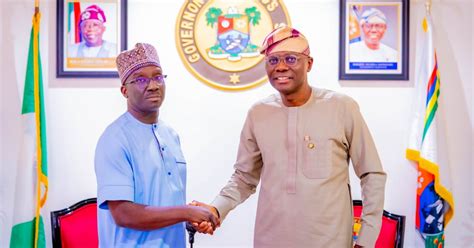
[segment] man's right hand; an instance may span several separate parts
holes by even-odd
[[[193,227],[199,232],[202,233],[213,234],[214,230],[220,225],[220,220],[215,212],[204,206],[195,204],[191,204],[187,207],[189,208],[188,214],[189,213],[188,221],[192,223]]]
[[[192,201],[189,205],[194,206],[207,208],[206,209],[211,212],[215,219],[217,219],[217,224],[213,225],[209,222],[191,222],[191,223],[196,230],[201,233],[211,234],[212,235],[215,229],[220,226],[220,221],[219,214],[216,208],[210,205],[200,202],[196,201]]]

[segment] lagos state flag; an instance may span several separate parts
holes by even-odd
[[[349,43],[361,42],[361,29],[360,29],[358,13],[360,8],[361,8],[361,5],[350,5],[349,18],[348,28],[349,34]]]
[[[454,200],[451,192],[450,177],[450,172],[444,138],[448,135],[447,130],[442,130],[438,124],[441,118],[438,109],[441,84],[436,53],[433,43],[433,28],[429,14],[424,19],[422,25],[423,34],[421,44],[422,48],[421,57],[419,57],[419,66],[414,104],[415,110],[406,157],[417,164],[418,172],[418,182],[416,206],[416,227],[424,241],[425,247],[444,247],[444,230],[454,214]]]

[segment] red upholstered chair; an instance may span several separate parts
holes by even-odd
[[[405,220],[405,216],[398,215],[388,212],[384,210],[382,220],[382,227],[379,235],[375,245],[376,248],[386,248],[390,247],[399,248],[403,247],[404,233]],[[358,200],[353,200],[354,220],[354,240],[357,239],[358,234],[360,227],[360,218],[362,211],[362,201]]]
[[[83,200],[67,208],[51,212],[52,241],[54,248],[81,248],[98,247],[98,238],[96,198],[92,198]]]

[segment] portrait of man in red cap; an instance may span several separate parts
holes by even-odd
[[[102,8],[95,4],[89,6],[83,11],[81,12],[78,27],[81,34],[81,42],[70,45],[68,51],[68,57],[75,57],[106,58],[115,57],[117,53],[117,47],[116,43],[111,42],[104,40],[103,36],[106,29],[105,24],[107,20],[105,13]]]

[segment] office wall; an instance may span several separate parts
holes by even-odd
[[[185,69],[176,50],[174,35],[176,17],[184,1],[170,0],[129,0],[128,17],[129,47],[140,41],[152,43],[157,47],[165,72],[169,75],[166,100],[160,113],[161,118],[175,128],[180,135],[188,165],[188,200],[211,201],[228,179],[232,171],[241,127],[248,109],[255,101],[274,92],[268,83],[254,89],[240,92],[226,92],[213,89],[199,82]],[[404,157],[411,115],[414,90],[419,24],[424,14],[423,1],[411,1],[410,10],[410,81],[338,81],[338,30],[339,0],[286,0],[286,4],[293,25],[301,30],[309,39],[315,64],[309,78],[311,85],[343,92],[357,100],[374,138],[388,176],[385,205],[386,210],[407,216],[405,240],[406,247],[415,247],[418,236],[414,229],[416,182],[416,170]],[[125,99],[120,95],[118,79],[56,79],[56,1],[42,1],[41,46],[44,82],[46,91],[49,174],[49,198],[45,207],[48,245],[50,241],[49,211],[56,210],[97,194],[93,163],[95,145],[99,136],[106,126],[125,110]],[[435,37],[441,74],[442,90],[440,110],[447,130],[447,152],[452,170],[452,183],[456,206],[455,216],[446,232],[447,247],[463,247],[472,242],[474,205],[472,201],[474,173],[472,169],[473,98],[473,4],[471,0],[433,0],[432,13],[437,33]],[[13,211],[14,186],[16,173],[15,167],[20,146],[21,120],[19,115],[22,90],[25,72],[27,52],[34,0],[0,1],[1,102],[0,248],[8,245]],[[231,213],[213,237],[200,235],[195,238],[200,247],[252,247],[256,194]],[[353,197],[360,198],[360,188],[356,177],[352,175]]]

